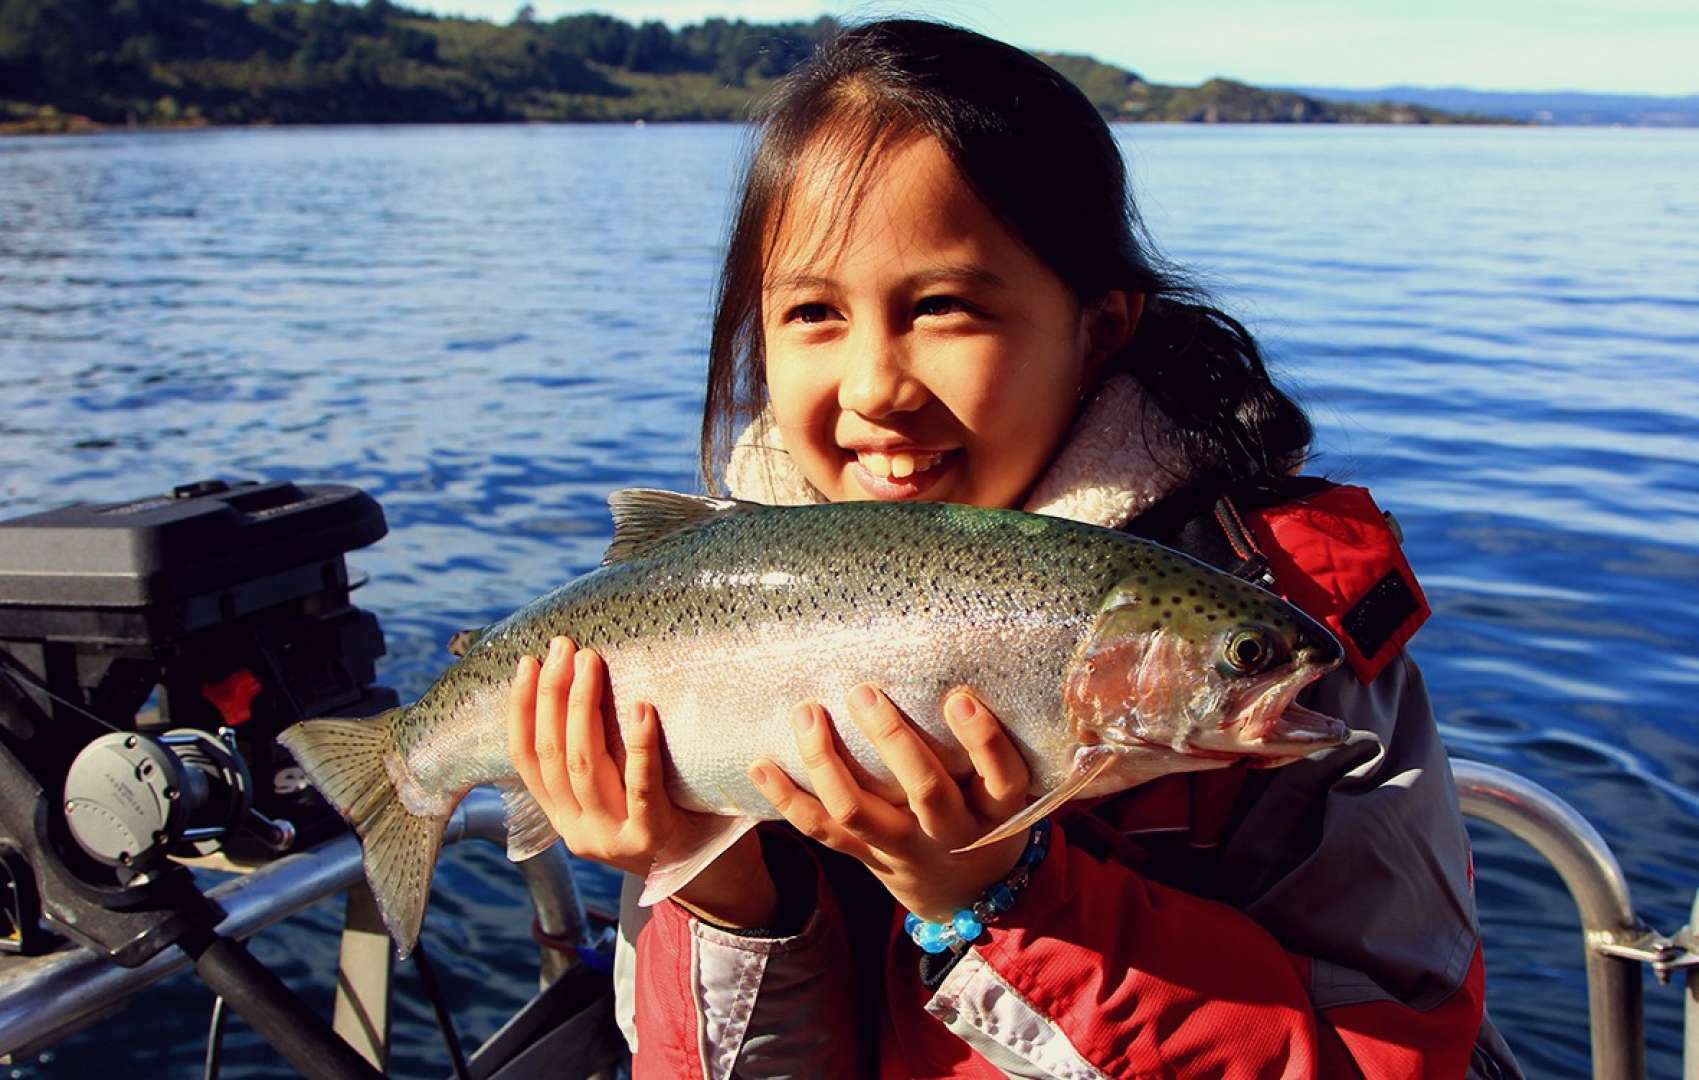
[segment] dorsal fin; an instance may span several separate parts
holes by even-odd
[[[747,511],[761,505],[744,501],[683,494],[659,489],[628,488],[611,492],[608,501],[614,519],[615,533],[602,559],[605,565],[643,554],[660,542],[681,532],[696,528],[727,514]]]

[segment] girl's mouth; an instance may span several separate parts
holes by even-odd
[[[947,469],[947,463],[953,459],[953,451],[903,451],[887,452],[856,450],[852,472],[860,486],[875,499],[886,500],[915,499],[931,487]]]

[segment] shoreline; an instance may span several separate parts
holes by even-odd
[[[198,118],[161,123],[105,123],[80,114],[61,113],[47,105],[48,114],[0,121],[0,137],[95,135],[269,129],[444,126],[476,128],[493,127],[548,126],[744,125],[752,122],[746,119],[716,118],[588,117],[536,119],[468,119],[456,118],[399,120],[361,119],[338,121],[220,123]],[[1350,128],[1489,128],[1650,127],[1646,125],[1597,124],[1554,125],[1504,118],[1449,119],[1438,123],[1419,119],[1247,120],[1198,119],[1143,119],[1116,117],[1106,119],[1110,126]]]

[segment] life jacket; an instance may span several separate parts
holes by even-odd
[[[1295,478],[1279,490],[1218,494],[1189,490],[1167,498],[1130,524],[1129,531],[1154,539],[1278,593],[1332,630],[1344,649],[1348,665],[1363,683],[1371,683],[1427,619],[1432,612],[1403,552],[1396,522],[1376,505],[1367,489],[1310,478]]]
[[[1380,510],[1367,490],[1311,477],[1295,477],[1274,488],[1243,489],[1227,493],[1212,485],[1193,485],[1171,494],[1131,522],[1126,528],[1277,593],[1328,627],[1341,643],[1350,669],[1365,685],[1373,681],[1428,618],[1431,610],[1403,552],[1396,520]],[[1156,850],[1171,844],[1198,850],[1216,846],[1230,829],[1247,774],[1242,767],[1162,777],[1102,803],[1095,813],[1123,834],[1136,835]],[[1176,883],[1207,893],[1204,879]]]

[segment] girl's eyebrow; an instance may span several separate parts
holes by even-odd
[[[987,268],[976,264],[945,264],[917,272],[908,279],[908,284],[915,288],[926,288],[946,282],[964,282],[988,288],[1002,288],[1006,284],[1003,278]]]
[[[966,282],[989,288],[1002,288],[1007,284],[1000,275],[980,265],[966,263],[962,264],[945,264],[918,271],[905,280],[904,284],[911,288],[922,289],[948,282]],[[768,294],[794,290],[835,289],[838,283],[834,279],[804,271],[796,271],[774,275],[763,284],[763,292]]]
[[[795,271],[775,275],[764,281],[762,291],[769,294],[786,291],[803,291],[815,289],[833,290],[837,284],[834,279],[802,271]]]

